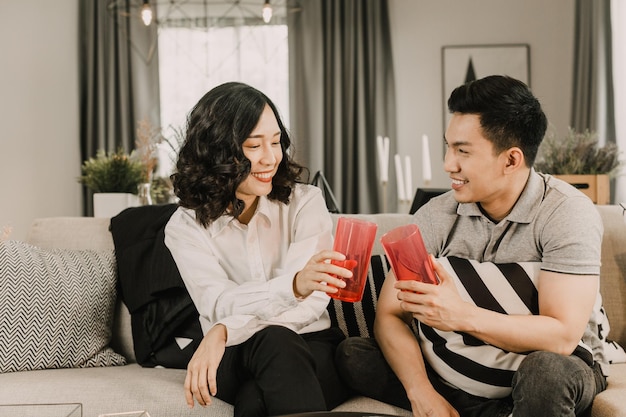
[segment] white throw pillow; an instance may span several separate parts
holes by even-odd
[[[126,359],[109,348],[116,295],[116,263],[113,251],[102,251],[43,249],[19,241],[0,242],[0,373],[41,369],[125,365]]]
[[[626,353],[623,347],[609,338],[610,326],[604,307],[601,307],[600,312],[601,316],[599,320],[599,336],[604,345],[604,353],[607,360],[610,364],[621,363],[626,363]]]

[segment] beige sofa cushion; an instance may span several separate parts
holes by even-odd
[[[26,241],[36,246],[47,248],[80,249],[99,250],[114,250],[113,240],[109,231],[110,219],[106,218],[78,217],[54,217],[46,218],[36,219],[31,226],[27,235]]]

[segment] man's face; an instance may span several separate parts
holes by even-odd
[[[495,154],[493,144],[484,137],[480,124],[479,115],[454,113],[450,121],[445,137],[447,147],[444,164],[444,168],[452,180],[451,187],[455,192],[455,199],[461,203],[480,203],[483,208],[489,212],[489,207],[495,205],[507,194],[507,184],[505,180],[504,169],[507,163],[507,152]]]

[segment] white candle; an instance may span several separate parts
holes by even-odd
[[[427,183],[431,181],[432,177],[430,156],[428,136],[424,134],[422,137],[422,170],[423,174],[422,174],[424,182]]]
[[[406,196],[406,201],[410,201],[411,197],[414,193],[412,183],[412,177],[411,160],[409,155],[405,156],[405,176]]]
[[[395,162],[396,175],[397,183],[397,188],[398,198],[401,202],[405,200],[405,188],[404,184],[402,167],[401,162],[400,155],[396,153],[394,158]]]
[[[387,137],[377,136],[377,152],[379,164],[380,174],[379,176],[380,180],[383,184],[388,182],[388,176],[389,154],[389,138]]]
[[[389,162],[389,150],[390,142],[389,137],[384,137],[383,142],[383,152],[384,170],[384,174],[385,182],[389,181],[388,180]]]

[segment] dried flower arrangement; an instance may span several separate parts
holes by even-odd
[[[9,226],[5,226],[1,229],[0,234],[0,242],[2,242],[8,240],[12,232],[12,228]]]
[[[186,135],[186,130],[182,127],[170,125],[167,129],[171,132],[169,134],[163,135],[162,143],[167,145],[168,154],[170,155],[172,163],[176,164],[179,151],[185,141]]]
[[[159,145],[165,143],[168,147],[172,147],[170,140],[163,135],[160,128],[154,128],[146,118],[138,123],[136,147],[136,154],[145,166],[145,180],[151,184],[150,191],[152,202],[156,204],[164,204],[172,202],[174,198],[172,182],[168,177],[156,176],[153,175],[157,166],[158,161],[156,154]]]
[[[137,157],[141,162],[143,166],[143,183],[150,183],[158,161],[156,154],[158,144],[162,141],[161,130],[152,126],[148,119],[143,119],[138,122],[136,133],[137,138],[135,142],[136,149],[133,155]]]
[[[597,175],[602,174],[615,175],[620,165],[619,156],[620,152],[616,144],[610,143],[600,148],[597,133],[587,130],[583,132],[578,132],[570,128],[567,135],[562,139],[553,134],[547,135],[540,147],[535,169],[538,171],[555,175]]]

